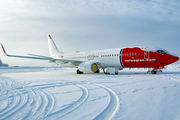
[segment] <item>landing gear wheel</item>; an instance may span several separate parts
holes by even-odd
[[[83,74],[83,72],[81,72],[78,68],[77,73],[78,74]]]
[[[105,67],[103,70],[104,74],[107,74],[106,69],[105,71]]]
[[[152,74],[156,74],[158,72],[156,70],[152,70],[151,73]]]
[[[99,73],[100,72],[99,68],[96,72],[93,73]]]
[[[115,72],[115,75],[118,75],[118,72]]]

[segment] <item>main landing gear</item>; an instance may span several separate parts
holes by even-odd
[[[100,72],[99,68],[96,72],[93,73],[99,73]]]
[[[152,74],[156,74],[160,72],[162,72],[162,70],[160,69],[152,69],[154,70],[148,69],[147,73],[151,72],[150,73]]]
[[[77,73],[78,74],[83,74],[83,72],[81,72],[78,68]]]
[[[77,74],[83,74],[85,72],[81,72],[78,68],[77,70]],[[99,68],[96,72],[93,73],[99,73],[100,72]]]
[[[113,74],[118,75],[118,72],[119,68],[109,67],[108,68],[104,68],[103,71],[105,74],[113,75],[115,75]]]

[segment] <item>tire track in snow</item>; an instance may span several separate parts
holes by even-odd
[[[3,98],[4,100],[9,99],[9,103],[8,104],[5,108],[0,111],[0,119],[19,119],[19,118],[24,116],[29,111],[29,107],[31,104],[33,100],[32,101],[32,96],[29,92],[27,88],[27,91],[26,88],[22,87],[23,86],[17,83],[18,82],[13,82],[13,81],[9,79],[4,77],[5,78],[1,78],[5,81],[5,89],[6,93]]]
[[[18,104],[20,100],[20,96],[18,95],[16,95],[13,93],[12,93],[13,95],[12,99],[13,97],[11,104],[8,105],[10,106],[7,106],[4,110],[4,112],[3,110],[1,114],[0,112],[0,118],[2,119],[9,111],[10,113],[12,109]]]
[[[87,88],[81,85],[75,85],[77,86],[81,89],[83,93],[81,97],[79,98],[81,99],[79,99],[74,103],[67,107],[61,110],[55,112],[49,115],[46,115],[48,116],[44,119],[48,119],[46,120],[51,119],[56,119],[68,113],[73,110],[79,106],[86,100],[88,96],[88,92]]]
[[[8,88],[8,84],[6,79],[5,78],[1,78],[0,81],[1,79],[0,83],[1,81],[0,85],[1,87],[0,88],[1,94],[0,95],[2,95],[2,92],[6,92],[3,94],[7,94],[7,91],[3,91],[6,90]],[[4,81],[4,82],[3,83],[3,81]]]
[[[45,115],[48,115],[52,110],[54,106],[54,98],[49,92],[45,91],[43,91],[47,94],[45,95],[48,96],[48,101],[49,101],[47,105],[47,107],[45,111]]]
[[[27,98],[24,94],[23,96],[24,98],[22,102],[24,102],[21,106],[8,116],[4,119],[10,119],[11,118],[12,120],[12,117],[17,119],[22,116],[23,113],[26,113],[27,108],[25,107],[28,107],[30,105],[31,101],[29,97],[29,94],[25,94],[27,95]],[[25,109],[25,111],[22,110]]]
[[[41,103],[39,107],[36,111],[36,114],[31,118],[36,119],[43,119],[44,117],[45,116],[50,113],[54,106],[54,98],[51,94],[46,91],[42,91],[44,90],[38,92],[40,92],[41,99]]]
[[[31,103],[30,106],[31,107],[27,113],[27,114],[20,119],[25,120],[29,119],[30,120],[30,117],[33,116],[33,110],[34,112],[35,113],[34,109],[35,110],[36,110],[37,104],[37,102],[36,97],[37,97],[35,93],[34,92],[33,90],[32,93],[31,93],[33,98]],[[33,96],[33,94],[34,94],[34,95]]]
[[[0,98],[5,98],[3,97],[7,94],[6,93],[4,90],[3,92],[4,86],[2,82],[3,81],[0,81],[1,82],[0,85]],[[1,101],[2,101],[0,104],[0,108],[1,108],[1,104],[2,106],[4,101],[1,99],[0,100]],[[1,112],[3,110],[0,110],[0,111]],[[0,80],[1,80],[1,79],[0,78]]]
[[[43,117],[43,114],[45,114],[45,110],[47,106],[48,102],[48,100],[46,94],[42,91],[38,91],[39,96],[40,94],[40,99],[39,100],[40,104],[39,104],[37,109],[35,113],[32,118],[33,119],[39,119]]]
[[[50,83],[48,84],[35,85],[30,86],[32,87],[45,88],[55,87],[62,86],[63,86],[62,83]]]
[[[25,89],[19,89],[18,87],[19,93],[16,89],[16,93],[21,96],[22,100],[21,98],[20,105],[18,106],[16,105],[12,111],[10,115],[7,116],[3,119],[19,119],[26,115],[28,113],[30,106],[33,102],[32,96],[30,91]],[[9,114],[9,111],[8,112]]]
[[[34,118],[31,118],[35,116],[37,111],[39,107],[38,104],[39,106],[39,102],[41,105],[41,98],[40,94],[37,94],[39,93],[35,91],[31,91],[34,92],[31,94],[35,94],[33,96],[33,100],[34,100],[31,105],[32,106],[28,113],[26,113],[28,114],[21,119],[27,119],[31,120]]]
[[[8,84],[6,79],[5,78],[1,78],[1,80],[5,81],[0,83],[2,87],[3,89],[5,84],[7,87],[7,83]],[[3,86],[3,84],[4,84],[4,85]]]
[[[7,106],[0,111],[0,119],[11,119],[13,116],[13,119],[36,119],[40,119],[49,114],[53,108],[54,106],[54,98],[49,92],[41,90],[43,88],[45,87],[46,88],[59,86],[61,85],[49,84],[44,85],[46,86],[41,85],[42,88],[41,87],[38,91],[32,87],[36,87],[35,86],[25,87],[23,87],[17,83],[5,78],[2,78],[3,82],[4,83],[0,82],[5,86],[2,87],[6,87],[6,91],[12,90],[11,91],[10,93],[13,95],[8,94],[7,96],[7,93],[3,95],[3,99],[10,99],[10,100]],[[34,95],[33,93],[34,91]],[[4,97],[5,96],[7,97]]]
[[[3,83],[0,83],[0,92],[4,87]]]
[[[9,93],[8,89],[11,84],[7,82],[7,78],[6,80],[3,76],[0,80],[2,81],[0,81],[1,83],[0,82],[2,89],[0,89],[0,99],[1,103],[0,108],[2,104],[3,105],[6,100],[7,102],[7,99],[9,99],[7,105],[8,106],[6,106],[0,110],[0,120],[1,118],[1,117],[7,110],[11,108],[15,101],[15,98],[11,96],[15,95],[11,92]]]
[[[104,89],[108,92],[110,96],[110,100],[108,105],[100,114],[96,116],[93,120],[107,120],[112,119],[118,110],[119,106],[119,99],[117,95],[116,95],[114,91],[113,91],[109,88],[106,87],[102,85],[97,84],[93,84],[100,87]]]
[[[10,109],[14,106],[12,105],[16,103],[14,102],[17,101],[17,99],[16,101],[17,97],[12,97],[11,101],[4,109],[0,110],[0,119],[2,114],[3,115],[7,110],[8,112],[8,109]],[[12,93],[12,95],[13,95],[13,94]]]
[[[54,98],[49,92],[45,91],[37,91],[39,92],[32,91],[34,92],[32,96],[33,96],[33,102],[31,103],[31,107],[28,112],[22,119],[40,119],[44,117],[44,116],[49,114],[53,108],[54,106]],[[38,102],[40,102],[39,106],[38,103]],[[37,98],[38,96],[38,100]]]
[[[18,108],[17,112],[20,111],[18,112],[22,111],[21,112],[18,116],[17,118],[18,119],[23,119],[24,120],[24,118],[26,118],[28,114],[29,116],[29,113],[33,112],[31,111],[35,104],[35,100],[36,96],[35,98],[34,93],[32,89],[30,88],[25,88],[25,89],[27,93],[27,98],[26,96],[27,100],[26,102],[19,110]],[[17,116],[16,114],[15,116],[12,117],[14,117]]]
[[[13,104],[15,105],[10,109],[5,111],[7,112],[4,113],[4,115],[2,119],[18,119],[24,116],[29,110],[29,108],[32,102],[33,102],[31,93],[30,93],[24,89],[21,89],[17,88],[19,89],[15,91],[17,97],[18,94],[19,98],[19,102],[17,104]],[[14,101],[13,99],[12,102]]]
[[[15,101],[16,99],[17,101],[13,102],[16,103],[12,105],[14,106],[10,107],[12,108],[8,110],[2,115],[2,119],[7,119],[8,117],[9,116],[14,113],[17,109],[20,109],[18,108],[22,105],[25,98],[24,97],[22,94],[17,94],[18,98],[18,101],[16,98]],[[16,97],[16,95],[14,96]]]

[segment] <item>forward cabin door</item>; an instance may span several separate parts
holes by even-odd
[[[150,56],[150,52],[146,50],[144,50],[144,59],[147,60],[148,60]]]

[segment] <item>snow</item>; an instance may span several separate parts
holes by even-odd
[[[0,119],[4,120],[7,119],[60,119],[70,119],[77,120],[84,119],[88,120],[95,119],[130,120],[157,120],[161,119],[166,120],[178,120],[180,117],[180,101],[179,103],[180,95],[180,64],[173,64],[168,66],[161,72],[155,75],[151,74],[147,74],[147,69],[126,69],[119,71],[119,75],[106,75],[102,72],[98,74],[87,73],[78,75],[76,73],[76,69],[68,68],[42,68],[44,67],[36,68],[0,68]]]

